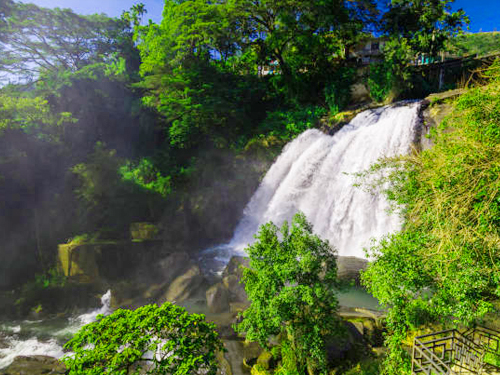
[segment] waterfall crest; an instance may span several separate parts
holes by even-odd
[[[284,220],[290,220],[297,211],[302,211],[313,225],[314,232],[334,246],[340,256],[353,256],[365,258],[363,248],[368,246],[372,238],[377,239],[391,232],[399,230],[401,224],[398,216],[387,212],[389,205],[381,194],[372,194],[354,186],[355,180],[354,174],[366,170],[380,158],[408,153],[414,140],[419,123],[419,102],[403,105],[388,106],[362,112],[332,137],[315,129],[307,130],[286,146],[270,169],[245,209],[243,217],[236,229],[232,241],[226,246],[236,253],[242,253],[244,248],[254,240],[253,236],[261,224],[271,221],[280,226]]]

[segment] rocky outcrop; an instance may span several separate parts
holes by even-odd
[[[3,370],[0,370],[0,375],[49,375],[66,374],[67,372],[65,365],[59,362],[56,358],[38,355],[36,356],[19,356],[14,359],[13,363]]]
[[[230,293],[226,286],[222,283],[218,283],[210,287],[206,292],[206,298],[208,307],[211,313],[219,313],[224,312],[229,310],[229,301]]]
[[[248,300],[244,286],[241,282],[243,271],[241,267],[248,267],[249,263],[249,258],[238,256],[233,256],[228,263],[222,274],[223,276],[222,282],[217,283],[207,290],[206,295],[207,304],[210,312],[215,313],[229,312],[234,313],[241,312],[244,308],[248,306]]]
[[[339,280],[345,280],[349,281],[354,280],[359,286],[360,280],[360,271],[366,269],[368,265],[368,260],[355,257],[351,257],[337,256],[337,266],[338,268],[337,273]]]
[[[249,258],[241,256],[232,256],[226,267],[223,272],[222,275],[224,277],[231,275],[235,275],[240,279],[241,279],[243,272],[242,268],[240,267],[249,267]]]
[[[241,278],[234,274],[227,276],[223,278],[223,284],[227,289],[229,291],[230,297],[231,302],[244,302],[248,300],[244,285],[241,281]]]
[[[162,298],[162,302],[166,301],[179,303],[194,295],[197,291],[198,292],[204,281],[202,274],[198,265],[192,265],[186,272],[179,276],[169,285],[168,289]]]

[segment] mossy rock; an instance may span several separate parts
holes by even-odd
[[[274,359],[273,355],[269,352],[265,351],[261,353],[257,359],[257,365],[259,365],[266,370],[268,370],[274,367]]]
[[[12,364],[0,372],[3,375],[35,375],[50,374],[54,375],[59,374],[66,374],[67,372],[65,365],[61,363],[56,359],[48,356],[37,355],[35,356],[19,356],[15,358]]]
[[[148,222],[137,222],[130,224],[130,234],[133,241],[137,241],[150,240],[155,239],[159,231],[156,225]]]
[[[251,370],[251,375],[270,375],[270,373],[264,368],[261,365],[257,364],[253,366]]]

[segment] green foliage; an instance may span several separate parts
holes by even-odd
[[[149,159],[143,158],[135,165],[129,162],[128,162],[119,168],[119,172],[124,180],[133,182],[146,189],[158,193],[164,197],[165,197],[171,193],[171,176],[162,176]]]
[[[447,45],[447,51],[453,54],[460,56],[471,54],[477,54],[482,56],[497,52],[500,52],[500,32],[486,32],[484,33],[468,33],[457,36],[448,40]]]
[[[105,196],[116,190],[116,185],[119,181],[117,177],[118,170],[121,163],[120,159],[116,157],[116,150],[107,150],[105,144],[99,142],[95,144],[95,152],[89,156],[87,163],[80,163],[71,168],[72,172],[79,177],[81,184],[79,188],[75,190],[79,197],[92,206],[98,205]]]
[[[175,374],[180,375],[202,374],[215,375],[217,371],[216,353],[224,348],[213,323],[206,322],[204,315],[188,314],[184,308],[166,302],[162,306],[148,305],[141,307],[134,311],[128,310],[117,310],[108,316],[99,316],[97,321],[84,326],[64,347],[76,353],[62,358],[71,375],[111,374],[136,375],[144,373],[163,375]]]
[[[424,53],[432,57],[438,56],[438,53],[444,49],[445,43],[450,37],[459,33],[469,20],[462,9],[452,13],[451,4],[455,0],[424,0],[420,1],[404,0],[392,0],[389,5],[389,9],[383,16],[383,23],[385,32],[392,37],[397,39],[400,44],[403,38],[415,53]]]
[[[0,73],[10,73],[2,77],[8,80],[12,79],[13,75],[17,75],[16,79],[35,77],[39,70],[56,72],[63,70],[75,71],[86,65],[98,62],[103,62],[122,43],[117,43],[120,38],[119,33],[128,27],[120,20],[112,19],[102,15],[81,16],[74,13],[69,9],[56,9],[41,8],[33,4],[27,4],[15,2],[12,6],[5,23],[0,23],[0,50],[2,54],[0,60]]]
[[[500,223],[498,219],[500,210],[499,186],[500,138],[500,100],[498,94],[500,87],[500,64],[498,60],[485,75],[491,81],[488,85],[472,89],[457,100],[453,113],[442,123],[433,140],[433,147],[418,154],[386,160],[374,167],[372,172],[385,171],[390,186],[387,190],[389,199],[402,209],[405,225],[400,233],[390,235],[373,248],[370,254],[375,260],[363,275],[363,280],[372,294],[389,309],[387,321],[389,334],[387,341],[390,350],[386,370],[391,374],[409,372],[409,362],[401,344],[410,329],[415,329],[431,322],[440,321],[445,324],[453,322],[471,325],[493,309],[493,302],[500,297],[500,281],[497,271],[500,267]]]
[[[379,363],[375,360],[366,360],[358,364],[353,368],[344,373],[344,375],[379,375],[381,370],[380,367],[380,363]]]
[[[301,372],[312,371],[326,372],[325,337],[340,330],[339,320],[336,315],[338,304],[334,289],[337,284],[337,271],[335,255],[328,242],[322,240],[312,233],[312,228],[302,213],[295,215],[290,227],[286,221],[280,230],[272,223],[262,225],[256,237],[257,241],[246,249],[250,259],[250,268],[244,269],[243,276],[246,291],[251,303],[250,307],[242,314],[243,320],[237,327],[238,332],[246,332],[247,339],[258,342],[262,347],[268,347],[268,340],[271,335],[281,335],[283,341],[281,350],[284,370]]]
[[[284,111],[282,110],[269,112],[266,118],[261,125],[259,130],[264,133],[274,136],[278,136],[285,140],[290,140],[304,131],[308,129],[316,127],[320,119],[327,114],[327,110],[325,108],[318,106],[307,106],[301,109]]]
[[[47,100],[38,96],[32,97],[0,93],[0,135],[3,130],[10,129],[19,129],[25,132],[41,134],[40,130],[42,130],[47,134],[53,129],[66,123],[71,123],[76,121],[69,112],[53,113]]]
[[[48,288],[49,287],[56,287],[60,286],[63,287],[66,283],[66,278],[62,272],[54,267],[49,269],[46,273],[42,274],[35,274],[35,285],[38,287]]]
[[[351,97],[351,87],[354,82],[356,71],[356,69],[352,67],[339,67],[336,72],[333,79],[330,79],[330,83],[325,88],[325,101],[331,115],[335,115],[349,104]]]
[[[393,87],[394,83],[394,77],[391,69],[389,63],[375,63],[370,65],[370,69],[368,79],[368,87],[371,98],[377,102],[383,102],[387,98]]]
[[[486,353],[483,361],[494,366],[499,367],[500,367],[500,354]]]

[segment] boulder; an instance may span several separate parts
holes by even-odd
[[[224,312],[229,310],[229,290],[225,286],[225,285],[221,283],[217,283],[211,287],[206,291],[206,297],[208,308],[211,313],[219,313]]]
[[[223,284],[228,290],[230,294],[230,300],[233,302],[244,302],[248,300],[244,285],[240,283],[240,279],[236,275],[232,274],[223,278]]]
[[[183,274],[174,279],[168,288],[167,292],[163,295],[162,301],[177,302],[177,303],[181,302],[185,300],[196,293],[204,282],[204,279],[201,273],[200,269],[198,265],[191,265],[191,267]]]
[[[231,258],[223,272],[222,276],[225,277],[231,275],[236,275],[240,280],[242,276],[242,270],[240,266],[247,267],[249,267],[249,258],[241,256],[233,256]]]
[[[158,261],[157,266],[158,278],[159,276],[163,284],[167,284],[171,282],[180,275],[184,272],[192,265],[189,257],[187,253],[183,252],[174,252],[167,257]]]
[[[147,222],[136,222],[130,224],[130,236],[133,241],[138,241],[155,239],[159,231],[158,228],[155,224]]]
[[[360,271],[366,269],[368,265],[368,260],[355,257],[351,257],[337,256],[337,265],[338,269],[337,274],[339,279],[344,280],[354,280],[358,285],[360,280]]]
[[[250,305],[251,304],[247,301],[245,302],[230,302],[229,304],[229,308],[231,313],[238,313],[242,312],[247,309]]]
[[[61,363],[55,358],[47,356],[38,355],[34,356],[19,356],[14,359],[13,363],[3,370],[0,370],[0,375],[47,375],[66,374],[67,371],[65,365]]]
[[[267,351],[263,351],[259,356],[257,359],[257,364],[259,365],[266,370],[268,370],[274,367],[274,359],[271,353]]]
[[[244,365],[248,368],[251,368],[257,361],[257,359],[262,352],[263,350],[257,342],[254,342],[244,341],[243,346],[243,361]]]

